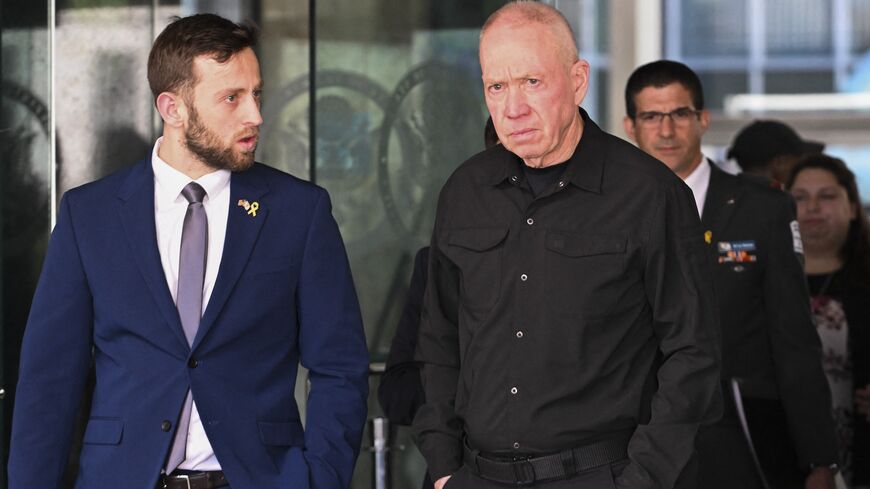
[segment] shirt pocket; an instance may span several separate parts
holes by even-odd
[[[488,227],[486,228],[464,228],[454,229],[448,232],[448,248],[446,252],[449,259],[459,268],[461,285],[460,294],[460,302],[462,306],[475,310],[490,309],[498,299],[501,286],[501,271],[505,239],[508,233],[508,227]]]
[[[628,284],[625,268],[627,243],[627,237],[622,234],[573,234],[561,232],[549,232],[546,237],[547,259],[547,296],[554,310],[592,317],[606,316],[611,312]]]

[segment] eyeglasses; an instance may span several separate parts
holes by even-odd
[[[636,119],[640,125],[646,128],[654,128],[661,125],[665,117],[669,117],[675,126],[686,126],[692,119],[698,117],[701,111],[688,107],[681,107],[666,113],[654,111],[642,112],[636,115]]]

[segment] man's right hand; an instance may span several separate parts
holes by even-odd
[[[448,475],[441,478],[434,482],[434,489],[443,489],[447,482],[450,478],[452,476]]]

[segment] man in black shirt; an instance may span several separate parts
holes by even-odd
[[[722,379],[725,393],[731,394],[731,379],[739,381],[754,448],[771,489],[833,489],[832,465],[837,459],[829,388],[821,366],[821,345],[810,315],[809,302],[802,266],[802,248],[792,198],[769,180],[747,175],[734,176],[726,173],[701,154],[701,139],[709,124],[709,113],[705,109],[701,84],[695,72],[680,62],[661,60],[639,67],[627,81],[625,129],[641,148],[662,161],[691,187],[701,218],[712,266],[722,334]],[[706,489],[760,489],[764,486],[740,424],[735,402],[729,397],[722,420],[700,431],[696,445],[698,453],[699,487]]]
[[[422,363],[426,401],[414,420],[415,434],[437,489],[496,488],[519,484],[550,488],[670,488],[690,458],[698,426],[720,416],[718,332],[709,269],[691,191],[663,165],[624,141],[603,132],[579,106],[588,88],[589,65],[578,57],[569,25],[556,9],[535,2],[510,3],[492,15],[482,29],[480,56],[486,101],[501,144],[468,159],[446,182],[439,199],[417,356]],[[555,175],[534,170],[562,166]]]

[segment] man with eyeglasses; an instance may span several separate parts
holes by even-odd
[[[699,431],[696,446],[700,487],[706,489],[765,488],[753,459],[753,448],[770,488],[832,488],[837,456],[829,389],[821,366],[820,343],[812,322],[802,265],[802,248],[792,199],[768,181],[752,176],[726,174],[701,153],[701,140],[710,123],[710,114],[704,107],[703,91],[697,75],[684,64],[663,60],[640,66],[629,78],[625,93],[626,107],[625,130],[640,148],[663,162],[687,184],[693,192],[712,263],[722,331],[722,385],[728,399],[722,420]],[[742,432],[730,380],[737,379],[754,446],[750,445]]]

